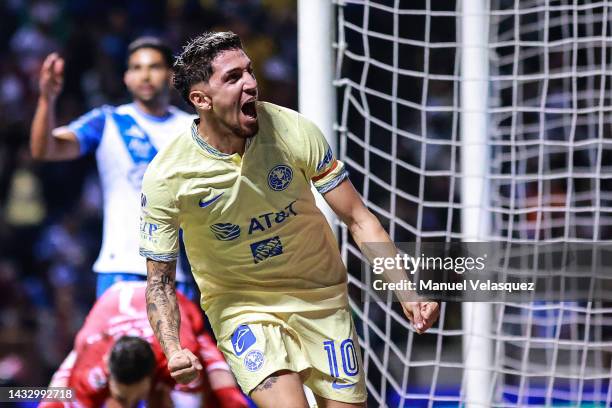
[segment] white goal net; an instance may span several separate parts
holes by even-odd
[[[396,242],[454,241],[465,238],[466,221],[461,219],[468,199],[462,191],[462,149],[466,149],[466,113],[486,117],[486,160],[482,163],[487,192],[481,205],[488,227],[482,241],[524,242],[612,242],[612,1],[533,0],[373,0],[336,0],[337,25],[336,30],[339,156],[348,166],[353,183]],[[491,355],[479,397],[467,391],[470,363],[464,356],[470,338],[460,303],[442,303],[439,322],[426,334],[419,336],[410,328],[396,303],[378,297],[359,278],[362,257],[345,228],[341,235],[343,256],[351,274],[349,292],[362,347],[371,406],[408,407],[486,406],[503,407],[542,406],[612,406],[612,299],[557,302],[490,303],[491,319],[483,324],[479,340],[487,342]],[[487,97],[480,108],[462,106],[462,81],[473,81],[476,74],[461,71],[466,42],[462,35],[467,1],[483,3],[478,12],[486,23],[481,28],[485,66]]]

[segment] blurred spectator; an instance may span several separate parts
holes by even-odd
[[[39,69],[39,65],[42,58],[54,50],[58,49],[60,43],[53,37],[52,29],[58,18],[60,13],[59,6],[55,1],[49,0],[38,0],[32,2],[29,7],[28,21],[18,29],[12,36],[10,42],[11,49],[15,56],[18,64],[25,73],[33,77]]]

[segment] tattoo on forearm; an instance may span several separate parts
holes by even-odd
[[[146,296],[148,318],[155,335],[167,357],[172,349],[180,348],[179,336],[180,316],[174,285],[174,279],[176,262],[157,262],[149,260],[147,262],[148,270]]]
[[[147,315],[151,315],[155,313],[157,313],[158,310],[155,304],[153,303],[147,303]]]
[[[271,389],[276,382],[278,381],[278,377],[274,376],[271,376],[267,378],[262,382],[255,388],[255,391],[259,391]]]

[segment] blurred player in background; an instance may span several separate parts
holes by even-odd
[[[196,393],[203,397],[204,407],[237,408],[247,407],[247,403],[237,386],[227,364],[211,339],[203,330],[203,322],[199,308],[179,293],[177,299],[182,323],[180,331],[181,342],[199,368],[204,370],[204,375],[184,386],[177,386],[175,379],[182,380],[180,370],[170,373],[168,363],[147,319],[145,307],[145,282],[119,282],[110,288],[94,305],[76,338],[73,350],[52,378],[50,387],[70,387],[74,389],[77,402],[86,407],[119,406],[126,408],[135,407],[139,401],[147,401],[148,406],[171,406],[170,391],[176,388],[184,393]],[[58,402],[41,404],[45,408],[64,406]]]
[[[146,279],[145,259],[138,255],[138,228],[141,182],[145,169],[157,152],[177,135],[189,127],[193,116],[169,105],[173,57],[170,48],[155,37],[142,37],[129,44],[127,67],[124,77],[124,82],[133,98],[134,102],[116,107],[104,106],[92,110],[66,126],[56,128],[55,107],[56,99],[62,90],[64,70],[64,60],[56,53],[50,54],[42,65],[39,81],[40,95],[31,128],[30,145],[32,157],[41,160],[70,160],[95,151],[103,191],[104,209],[103,241],[100,253],[93,267],[97,275],[97,298],[116,281]],[[178,289],[193,299],[192,287],[185,283],[186,277],[179,267],[177,279]]]
[[[250,59],[244,53],[240,39],[233,33],[205,33],[189,43],[175,63],[175,85],[185,99],[194,106],[199,116],[189,131],[175,139],[151,162],[143,181],[142,223],[147,227],[141,233],[141,254],[148,258],[147,312],[156,336],[162,344],[171,371],[180,366],[187,379],[198,372],[198,361],[178,343],[181,324],[174,286],[179,229],[183,229],[186,248],[196,281],[202,293],[202,304],[213,326],[219,345],[243,390],[261,407],[308,407],[302,384],[311,388],[320,407],[362,407],[366,401],[365,379],[358,342],[348,305],[347,276],[333,232],[317,207],[311,189],[312,183],[348,227],[356,243],[363,249],[366,242],[392,242],[378,220],[366,207],[348,179],[344,164],[336,159],[320,130],[310,121],[296,112],[282,107],[258,101],[257,85]],[[403,310],[420,334],[437,320],[438,303],[426,302],[402,302]]]

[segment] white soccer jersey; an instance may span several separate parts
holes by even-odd
[[[133,103],[114,107],[106,105],[92,110],[71,123],[68,128],[75,133],[79,141],[81,154],[86,154],[95,150],[98,169],[102,186],[104,203],[103,240],[99,256],[93,267],[94,271],[100,273],[116,272],[146,275],[146,260],[139,255],[139,238],[140,194],[142,178],[149,163],[158,152],[176,136],[187,131],[194,117],[174,107],[170,107],[165,117],[155,117],[141,111]],[[177,281],[184,281],[184,273],[177,267]]]

